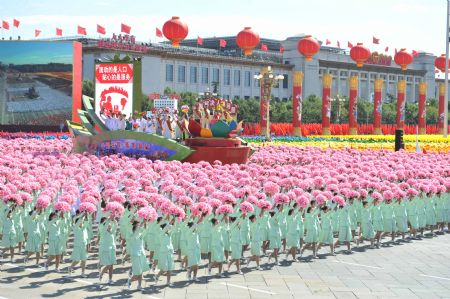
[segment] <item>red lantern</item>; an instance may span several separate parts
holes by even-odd
[[[320,45],[316,39],[309,35],[308,35],[301,39],[298,43],[298,51],[304,56],[305,56],[306,61],[311,61],[313,56],[320,50]]]
[[[260,39],[259,35],[251,30],[251,27],[246,27],[241,31],[239,32],[236,38],[236,42],[239,48],[243,49],[244,51],[244,55],[250,55],[252,54],[252,50],[259,44],[260,40]]]
[[[164,36],[172,42],[172,46],[175,47],[179,47],[182,40],[185,39],[188,34],[188,26],[180,20],[178,16],[173,16],[172,19],[167,21],[163,26],[163,32]]]
[[[445,72],[446,65],[445,64],[446,55],[444,54],[443,53],[440,57],[436,58],[435,63],[435,67],[441,71],[441,72]],[[449,60],[449,66],[450,64],[450,58]]]
[[[357,45],[351,48],[350,53],[350,57],[356,62],[357,66],[358,67],[362,67],[365,61],[367,61],[370,57],[371,53],[369,49],[365,47],[364,47],[362,43],[357,43]]]
[[[394,60],[396,64],[400,66],[403,71],[404,71],[408,68],[406,67],[413,62],[413,57],[410,53],[406,52],[406,49],[402,48],[400,51],[395,54]]]

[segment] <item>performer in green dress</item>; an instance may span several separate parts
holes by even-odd
[[[270,211],[269,213],[270,217],[269,222],[270,227],[269,236],[269,246],[273,251],[269,257],[269,264],[272,258],[276,259],[275,260],[276,265],[278,265],[278,257],[279,251],[281,247],[281,231],[279,223],[279,218],[275,216],[277,215],[275,211]]]
[[[44,218],[45,216],[44,214],[37,211],[38,210],[33,210],[29,212],[27,227],[28,225],[27,232],[27,240],[25,249],[27,253],[24,263],[27,263],[28,259],[34,254],[36,254],[36,265],[40,264],[39,263],[42,244],[41,228],[40,223],[41,222],[40,218]]]
[[[335,255],[334,248],[334,243],[332,221],[332,215],[336,212],[329,210],[331,209],[327,206],[323,206],[321,209],[320,217],[320,221],[321,225],[320,228],[318,250],[320,249],[322,245],[329,245],[330,247],[330,254],[334,256]]]
[[[242,229],[241,225],[241,221],[245,222],[246,218],[241,218],[238,221],[236,215],[229,216],[230,226],[230,240],[231,258],[228,264],[228,272],[232,264],[235,264],[237,269],[237,273],[242,275],[243,274],[241,270],[240,260],[242,256],[243,245],[241,240],[242,236],[241,229]]]
[[[353,238],[352,229],[352,224],[350,218],[350,205],[349,204],[345,205],[339,205],[338,212],[337,210],[339,222],[339,229],[338,240],[337,240],[335,245],[340,243],[344,243],[347,247],[347,253],[352,253],[351,246],[350,242],[351,242]]]
[[[417,230],[419,227],[419,222],[416,202],[419,200],[413,193],[409,194],[409,199],[406,203],[406,209],[408,221],[410,229],[410,236],[412,237],[416,237]]]
[[[99,280],[101,281],[104,273],[108,272],[109,277],[108,284],[113,284],[112,278],[113,274],[113,266],[117,263],[116,256],[116,240],[115,236],[118,225],[113,215],[111,215],[109,219],[105,217],[101,219],[99,226],[100,242],[99,251],[100,265],[105,267],[102,269],[100,269]]]
[[[363,201],[362,206],[362,208],[360,212],[361,226],[361,236],[358,243],[362,242],[364,240],[369,240],[371,245],[370,244],[370,248],[374,248],[374,244],[375,232],[372,222],[372,219],[371,210],[367,201]]]
[[[75,222],[73,226],[73,231],[74,239],[72,255],[71,254],[72,263],[69,267],[68,271],[71,276],[74,267],[80,262],[81,263],[82,277],[86,277],[85,271],[88,254],[87,250],[88,240],[88,225],[89,220],[87,214],[82,213],[75,218]]]
[[[286,255],[286,260],[290,254],[294,262],[297,262],[296,255],[298,247],[299,249],[300,239],[300,222],[299,218],[301,218],[301,214],[297,210],[295,205],[293,208],[289,209],[286,221],[287,221],[286,245],[289,249]]]
[[[425,206],[426,220],[426,224],[429,228],[431,232],[432,235],[434,235],[434,230],[436,227],[437,222],[436,219],[435,203],[435,199],[431,192],[430,191],[425,198]]]
[[[392,201],[390,198],[386,198],[382,205],[381,206],[381,210],[383,217],[383,231],[385,235],[390,235],[391,237],[391,242],[394,242],[395,238],[396,227],[395,218],[394,214]]]
[[[399,232],[402,236],[402,240],[405,240],[405,235],[408,231],[408,227],[407,212],[406,204],[401,197],[398,197],[397,201],[393,204],[395,219],[397,232]]]
[[[45,269],[48,270],[49,263],[55,258],[55,268],[58,273],[59,269],[60,260],[63,250],[62,242],[61,229],[62,226],[61,219],[56,212],[52,212],[49,216],[47,224],[48,228],[48,249],[47,253],[48,257],[47,261],[45,264]]]
[[[160,243],[157,255],[158,260],[157,265],[160,270],[155,279],[157,283],[160,276],[166,274],[166,285],[172,287],[171,280],[171,274],[174,269],[173,251],[174,251],[171,239],[171,233],[172,225],[176,221],[173,218],[170,222],[170,226],[167,222],[160,225],[159,242]]]
[[[373,227],[376,233],[375,238],[377,242],[376,247],[380,249],[380,244],[381,238],[383,231],[383,216],[380,203],[380,198],[376,197],[376,199],[374,196],[373,201],[373,205],[371,208],[371,215]]]
[[[137,289],[142,291],[142,283],[143,273],[150,269],[148,261],[145,254],[144,245],[145,227],[141,223],[137,221],[133,221],[132,226],[132,232],[130,238],[127,240],[131,243],[129,245],[131,250],[129,254],[130,254],[132,267],[131,271],[132,275],[127,281],[127,285],[130,290],[131,287],[131,283],[137,280],[138,284]]]
[[[265,219],[261,218],[257,219],[255,214],[249,217],[250,223],[250,230],[251,240],[250,244],[251,248],[251,256],[246,261],[247,266],[250,261],[255,261],[257,265],[256,270],[261,270],[260,263],[260,258],[262,254],[263,238],[263,230],[262,228],[265,224]]]
[[[315,202],[311,201],[310,206],[307,208],[305,216],[305,227],[306,231],[305,244],[301,251],[302,255],[306,249],[311,248],[313,252],[313,258],[317,258],[317,244],[319,241],[319,221],[316,213],[315,212]]]
[[[197,225],[194,225],[194,221],[189,221],[186,230],[183,232],[186,234],[187,246],[187,263],[188,269],[187,274],[189,282],[192,280],[196,282],[200,282],[197,277],[199,265],[201,261],[201,251],[199,237],[197,230]]]
[[[225,261],[223,240],[221,231],[221,227],[218,220],[216,218],[212,218],[210,222],[212,223],[211,240],[210,249],[211,247],[211,262],[208,266],[208,275],[211,275],[211,268],[217,267],[219,271],[218,276],[220,277],[224,277],[222,271],[223,266],[223,262]]]
[[[5,252],[9,250],[10,254],[10,261],[13,262],[14,260],[14,250],[17,245],[17,236],[15,227],[16,227],[14,220],[13,214],[15,206],[13,205],[7,210],[3,220],[2,235],[2,260]]]

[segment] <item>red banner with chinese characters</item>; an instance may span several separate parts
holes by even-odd
[[[382,93],[383,79],[379,78],[374,81],[374,113],[373,117],[374,121],[374,134],[379,135],[383,134],[382,133],[381,127],[382,113]]]
[[[405,106],[406,102],[405,99],[406,85],[406,81],[404,80],[399,80],[397,84],[397,108],[396,121],[397,129],[400,130],[404,130],[405,116],[406,111],[405,110]]]
[[[420,82],[419,85],[419,95],[418,116],[418,126],[419,134],[426,134],[426,94],[427,84],[424,82]]]
[[[330,135],[330,131],[331,105],[331,93],[332,75],[328,74],[324,74],[322,80],[323,84],[322,95],[322,135]]]
[[[443,134],[444,124],[445,96],[445,85],[442,83],[440,83],[438,89],[439,87],[439,99],[438,118],[438,124],[439,134]]]
[[[353,76],[349,78],[350,87],[349,94],[349,115],[349,131],[350,135],[356,135],[358,126],[357,123],[357,106],[358,84],[358,78],[357,76]]]
[[[301,136],[301,128],[300,128],[302,121],[302,91],[303,73],[301,72],[296,71],[293,75],[293,125],[294,135],[297,136]]]

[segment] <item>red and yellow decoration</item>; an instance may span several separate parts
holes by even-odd
[[[439,92],[439,99],[438,118],[438,129],[440,134],[443,134],[444,124],[445,103],[445,86],[443,83],[439,83],[439,88],[438,86]]]
[[[413,58],[412,54],[411,54],[406,51],[407,50],[403,48],[395,54],[394,60],[396,64],[400,66],[403,71],[404,71],[407,69],[408,65],[412,63],[413,62]]]
[[[173,15],[172,19],[167,21],[163,26],[163,32],[164,36],[172,42],[172,46],[176,48],[180,46],[180,42],[185,39],[188,34],[188,27],[185,23],[181,21],[179,17]]]
[[[374,114],[373,118],[374,120],[374,134],[378,134],[376,135],[382,134],[381,125],[382,102],[382,95],[383,79],[379,78],[377,78],[374,82]]]
[[[307,35],[298,42],[298,51],[304,56],[306,61],[311,61],[313,56],[318,53],[320,49],[320,45],[317,40],[310,35]]]
[[[397,112],[396,119],[397,129],[400,130],[404,130],[405,116],[406,110],[405,112],[405,108],[406,100],[405,102],[406,81],[404,80],[399,80],[397,84]]]
[[[363,67],[364,63],[371,57],[371,53],[369,49],[363,46],[363,43],[357,43],[357,45],[353,47],[350,51],[350,55],[351,59],[355,61],[357,65],[357,67]]]
[[[254,48],[259,44],[260,40],[260,38],[258,34],[253,31],[252,31],[251,27],[246,27],[241,31],[239,32],[236,38],[236,42],[239,48],[241,48],[246,56],[251,55]]]
[[[302,122],[302,86],[304,74],[302,72],[296,71],[295,71],[293,75],[293,120],[294,136],[302,136],[300,127]]]
[[[441,56],[436,58],[435,63],[435,67],[441,71],[441,72],[445,72],[445,64],[446,56],[447,55],[443,54]],[[449,60],[449,66],[450,64],[450,58]]]
[[[420,82],[419,85],[419,95],[418,116],[418,133],[421,134],[426,134],[426,94],[427,84],[424,82]]]
[[[324,74],[322,80],[323,85],[322,94],[322,135],[330,135],[331,111],[331,95],[332,75],[330,74]]]
[[[356,76],[351,76],[349,79],[349,84],[350,88],[349,93],[349,131],[351,135],[357,135],[358,124],[357,121],[357,104],[358,88],[358,84],[359,78]]]

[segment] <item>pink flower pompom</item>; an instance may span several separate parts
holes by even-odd
[[[55,203],[54,207],[56,211],[65,212],[69,212],[71,208],[70,204],[64,201],[59,201]]]
[[[300,195],[296,200],[297,204],[301,207],[304,208],[308,206],[310,202],[310,198],[304,194],[302,195]]]
[[[105,208],[105,211],[109,212],[113,215],[117,217],[121,217],[124,212],[124,207],[118,202],[108,202]]]
[[[31,195],[28,193],[23,192],[19,193],[20,196],[24,202],[28,202],[29,203],[33,201],[33,199]]]
[[[137,212],[138,217],[144,220],[152,222],[152,221],[156,220],[158,216],[156,211],[154,208],[147,206],[139,209]]]
[[[177,202],[181,205],[190,206],[194,203],[192,199],[193,198],[191,198],[187,196],[183,195],[179,197],[178,198]]]
[[[169,214],[173,216],[178,218],[180,221],[184,219],[186,215],[184,210],[183,209],[179,207],[174,205],[169,210]]]
[[[407,194],[410,196],[416,196],[418,195],[418,191],[416,189],[410,188],[407,190]]]
[[[80,204],[78,209],[79,209],[80,213],[81,212],[93,213],[96,212],[97,208],[96,207],[93,203],[89,202],[84,202]]]
[[[286,194],[280,193],[276,193],[274,196],[274,202],[277,204],[289,204],[289,198]]]
[[[217,208],[222,205],[222,202],[220,200],[212,198],[211,198],[209,199],[208,199],[207,203],[213,208]]]
[[[257,205],[258,201],[259,201],[257,197],[253,195],[251,195],[245,200],[254,205]]]
[[[236,203],[236,199],[232,194],[228,193],[225,193],[223,194],[221,199],[224,204],[234,204]]]
[[[4,198],[4,202],[6,203],[11,201],[15,203],[20,206],[21,204],[22,206],[23,201],[20,195],[18,194],[10,194],[10,195]]]
[[[315,198],[317,204],[320,205],[326,202],[327,198],[322,194],[318,194]]]
[[[345,206],[345,201],[343,197],[338,195],[336,197],[335,195],[332,199],[333,203],[334,202],[340,206]]]
[[[119,192],[115,192],[111,197],[111,201],[117,202],[121,204],[125,203],[126,199],[123,194],[122,194]]]
[[[211,214],[212,210],[211,206],[208,203],[204,202],[199,202],[201,203],[193,204],[191,208],[191,209],[194,215],[199,216],[205,213],[208,215]]]
[[[382,201],[381,200],[383,199],[383,195],[382,197],[381,193],[377,192],[373,192],[372,196],[370,196],[374,199]]]
[[[45,209],[50,205],[51,199],[49,196],[45,195],[40,195],[42,196],[39,196],[36,202],[36,207],[40,209]]]
[[[62,201],[68,203],[69,205],[73,205],[76,201],[76,196],[74,196],[68,193],[66,193],[62,195],[58,198],[58,201]]]
[[[146,207],[148,206],[148,202],[143,198],[139,197],[136,197],[132,199],[131,202],[134,206],[142,207]]]
[[[367,198],[368,197],[368,193],[367,190],[363,189],[360,189],[359,192],[360,196],[364,198]]]
[[[394,196],[393,192],[389,190],[385,191],[383,193],[383,198],[387,200],[392,199]]]
[[[254,208],[252,204],[248,202],[244,202],[240,204],[240,211],[243,213],[250,213],[254,212]]]
[[[233,208],[232,206],[228,204],[224,204],[219,206],[216,211],[216,215],[220,215],[222,214],[224,215],[233,213]]]
[[[260,200],[257,204],[257,206],[261,209],[266,211],[272,209],[272,205],[269,201],[265,200]]]
[[[280,186],[278,184],[271,182],[266,182],[263,187],[264,192],[268,194],[269,195],[273,195],[279,192],[280,190]]]

